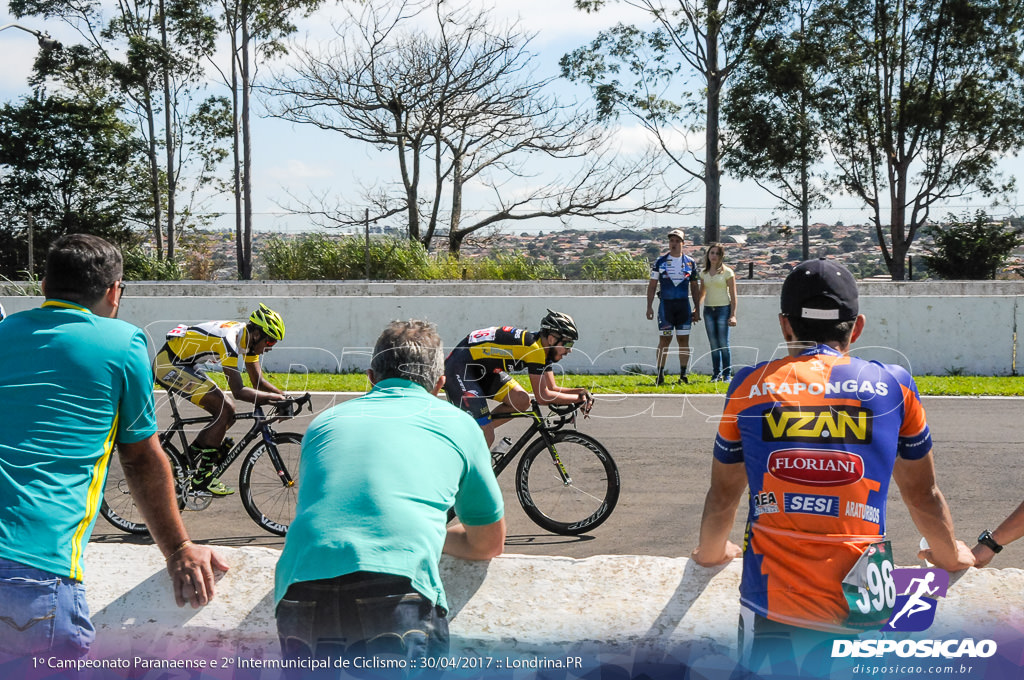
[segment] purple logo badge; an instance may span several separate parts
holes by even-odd
[[[949,584],[949,574],[945,570],[934,568],[893,569],[892,574],[897,595],[893,608],[893,613],[883,630],[914,632],[924,631],[931,626],[934,620],[937,604],[937,598],[946,596]]]

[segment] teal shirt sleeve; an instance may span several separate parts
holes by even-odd
[[[157,432],[157,428],[153,390],[153,376],[149,358],[147,342],[144,333],[138,329],[131,338],[124,363],[122,392],[118,412],[118,430],[116,440],[120,443],[134,443],[144,440]]]
[[[457,517],[465,526],[484,526],[498,521],[503,517],[504,511],[502,495],[492,468],[490,455],[482,430],[474,423],[464,439],[466,445],[463,449],[467,464],[466,474],[461,482],[455,501],[455,509]]]

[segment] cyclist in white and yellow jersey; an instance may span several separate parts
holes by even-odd
[[[185,397],[214,416],[214,420],[201,431],[190,446],[192,456],[198,463],[199,471],[194,477],[193,486],[208,491],[215,496],[226,496],[235,492],[213,475],[215,468],[231,448],[232,442],[224,437],[235,418],[235,399],[261,405],[284,399],[284,392],[266,380],[260,366],[259,357],[284,338],[285,326],[281,316],[262,303],[246,322],[232,321],[213,321],[191,326],[181,323],[166,334],[167,341],[158,352],[154,361],[154,373],[157,382],[170,391]],[[225,394],[206,374],[201,366],[208,363],[220,363],[232,395]],[[245,387],[241,374],[242,363],[253,387]]]

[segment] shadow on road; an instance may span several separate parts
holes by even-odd
[[[512,535],[506,536],[505,546],[558,545],[577,544],[594,540],[594,536],[587,535],[577,536],[565,536],[549,534],[536,534],[532,535]]]

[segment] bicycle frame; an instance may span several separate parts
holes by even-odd
[[[575,409],[568,413],[558,414],[558,421],[553,425],[548,424],[540,409],[540,405],[533,399],[531,411],[527,412],[513,412],[495,415],[491,419],[500,420],[528,417],[532,420],[531,424],[509,450],[500,454],[492,453],[492,467],[497,477],[528,444],[539,433],[552,457],[564,484],[571,484],[571,479],[558,457],[551,433],[560,429],[569,423],[575,423]]]
[[[273,450],[272,438],[275,432],[270,425],[280,417],[264,415],[262,406],[256,405],[252,411],[236,414],[235,420],[254,420],[252,426],[230,450],[214,471],[214,475],[219,477],[233,464],[256,438],[261,435],[269,450]],[[180,415],[176,400],[172,393],[168,392],[168,396],[173,419],[172,424],[160,434],[160,442],[162,446],[177,437],[180,441],[182,453],[190,463],[195,463],[189,453],[189,444],[185,428],[190,425],[207,424],[215,419],[209,415],[184,418]],[[283,478],[281,482],[288,484],[292,483],[292,478]],[[285,471],[285,477],[290,475]]]

